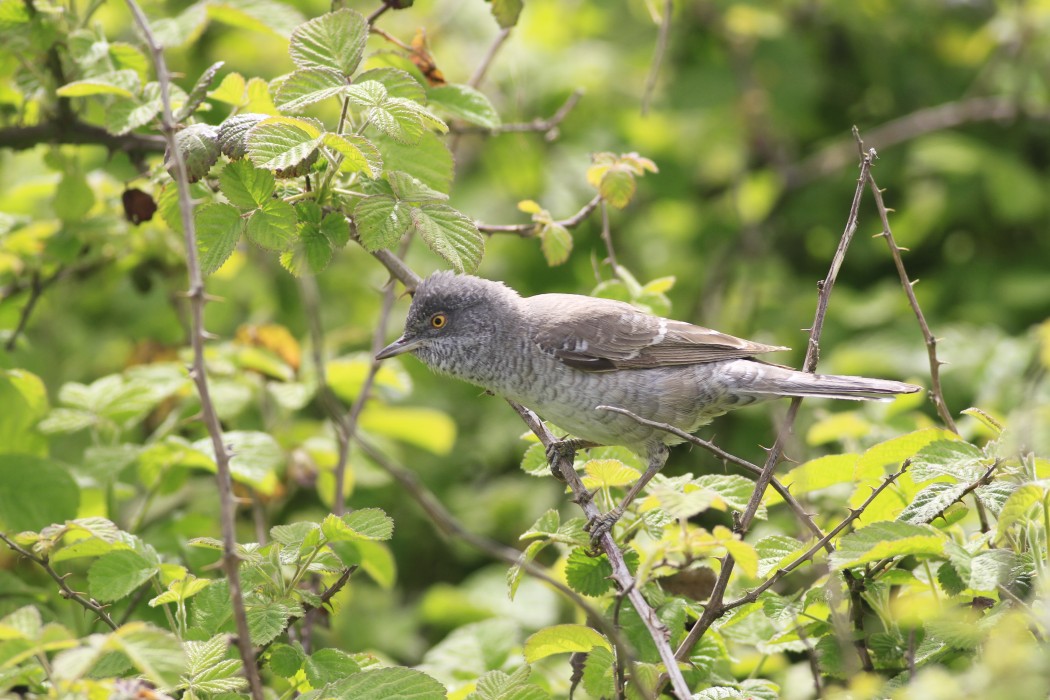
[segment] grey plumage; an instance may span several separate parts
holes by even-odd
[[[783,396],[825,397],[856,400],[877,399],[918,391],[920,387],[900,382],[859,377],[809,374],[757,360],[753,356],[787,348],[756,343],[690,324],[646,314],[625,303],[576,295],[547,294],[524,298],[505,285],[472,276],[440,272],[427,277],[417,288],[406,322],[404,335],[376,356],[381,359],[410,351],[433,369],[467,381],[522,404],[585,441],[606,445],[623,445],[649,458],[650,468],[641,485],[664,463],[667,445],[682,441],[674,435],[639,423],[624,415],[596,408],[600,405],[619,406],[645,418],[692,432],[728,410]]]

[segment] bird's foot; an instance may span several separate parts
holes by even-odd
[[[573,438],[553,441],[546,446],[545,450],[546,456],[552,475],[560,481],[567,481],[562,473],[559,464],[564,463],[571,466],[574,462],[576,452],[580,449],[597,446],[592,442]]]
[[[591,542],[592,546],[597,548],[602,538],[607,534],[611,532],[614,525],[624,515],[624,507],[618,506],[608,512],[600,515],[593,518],[585,525],[584,530],[590,534]]]

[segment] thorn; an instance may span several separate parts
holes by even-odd
[[[906,252],[910,252],[910,248],[902,246],[897,245],[897,250],[900,251]]]
[[[225,298],[220,296],[207,293],[203,293],[202,298],[205,302],[220,302],[224,303],[226,300]]]
[[[878,238],[884,238],[888,237],[889,233],[888,231],[884,230],[878,233],[877,233],[872,236],[873,239]]]
[[[893,208],[887,207],[884,209],[889,213],[894,213],[897,211]]]
[[[213,333],[207,331],[202,328],[200,332],[202,338],[206,340],[216,340],[220,337]]]
[[[908,281],[909,286],[914,287],[920,280],[917,278],[913,280]]]

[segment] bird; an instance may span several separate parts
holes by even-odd
[[[622,445],[647,460],[647,467],[620,504],[589,525],[592,538],[609,531],[633,499],[665,464],[671,447],[683,438],[606,407],[621,408],[639,417],[691,433],[732,409],[782,397],[819,397],[855,400],[887,400],[895,395],[919,392],[922,387],[892,380],[804,372],[760,360],[756,356],[789,348],[753,342],[689,323],[656,316],[621,301],[571,294],[550,293],[524,297],[503,283],[465,274],[441,270],[421,280],[414,294],[402,335],[375,355],[378,361],[409,352],[436,372],[464,380],[524,406],[574,436],[555,447],[573,453],[581,447]]]

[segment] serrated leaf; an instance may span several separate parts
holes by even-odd
[[[362,136],[351,134],[337,134],[329,132],[322,137],[322,143],[340,154],[343,158],[339,166],[341,172],[362,172],[373,178],[379,178],[383,171],[383,162],[382,155],[372,142]]]
[[[392,67],[382,67],[364,71],[358,75],[355,82],[362,82],[373,80],[384,85],[388,95],[407,99],[422,104],[426,102],[427,94],[423,84],[407,71]]]
[[[360,62],[368,32],[368,25],[364,18],[357,12],[346,8],[326,14],[300,25],[292,34],[289,48],[289,52],[294,63],[301,68],[319,67],[333,69],[348,77],[353,74]]]
[[[499,127],[501,122],[498,114],[486,96],[471,86],[460,84],[447,84],[428,88],[427,93],[427,99],[429,103],[438,107],[453,116],[489,129],[495,129]]]
[[[616,685],[616,679],[615,658],[611,650],[598,646],[592,648],[588,653],[583,668],[582,683],[585,690],[593,697],[615,697]]]
[[[618,460],[610,459],[591,459],[585,463],[583,468],[586,474],[583,478],[583,483],[588,489],[624,486],[634,483],[641,475],[639,471],[622,463]]]
[[[1024,523],[1027,519],[1029,511],[1038,504],[1043,503],[1047,495],[1047,490],[1043,485],[1035,483],[1028,483],[1020,487],[1011,494],[1004,504],[997,523],[994,542],[999,543],[1004,542],[1011,527],[1018,523]],[[1043,507],[1047,507],[1044,502]]]
[[[315,103],[340,95],[347,82],[346,77],[338,70],[321,67],[311,67],[297,70],[283,79],[274,96],[275,105],[284,113],[296,113]]]
[[[270,199],[252,213],[247,221],[245,229],[248,239],[262,247],[274,250],[285,250],[295,239],[297,219],[294,207],[283,200],[275,199]]]
[[[604,201],[613,206],[620,209],[626,207],[633,197],[637,186],[634,174],[623,165],[614,165],[606,170],[602,176],[598,189]]]
[[[397,199],[414,203],[436,201],[444,201],[448,199],[448,195],[433,189],[411,174],[398,171],[387,171],[386,178]]]
[[[139,76],[135,70],[126,69],[99,74],[86,79],[70,82],[56,89],[56,95],[60,97],[86,97],[98,95],[114,95],[127,98],[134,98],[140,87]]]
[[[515,26],[517,23],[524,4],[524,0],[491,0],[491,10],[500,27],[506,29]]]
[[[144,88],[141,95],[115,100],[113,104],[108,107],[105,114],[107,130],[118,135],[125,134],[152,121],[161,111],[163,105],[158,82],[150,82]]]
[[[195,210],[195,223],[197,231],[197,243],[199,262],[202,272],[206,275],[212,274],[221,267],[234,251],[240,239],[245,224],[240,217],[240,212],[232,206],[224,203],[211,203]]]
[[[270,171],[254,167],[250,162],[241,160],[228,164],[220,174],[219,185],[222,192],[233,205],[245,209],[253,209],[263,205],[272,197],[275,186],[275,179]]]
[[[300,610],[281,603],[273,602],[254,604],[246,607],[246,615],[252,643],[256,645],[264,645],[270,642],[286,630],[289,619],[294,615],[302,614]]]
[[[306,657],[300,645],[275,644],[270,648],[268,665],[275,674],[284,678],[291,678],[299,671]]]
[[[444,204],[428,204],[418,208],[410,208],[409,213],[412,226],[428,246],[436,253],[442,257],[458,272],[472,272],[476,270],[484,254],[484,238],[473,221],[454,209]]]
[[[189,182],[195,182],[205,176],[217,160],[220,152],[218,141],[218,128],[205,124],[193,124],[179,131],[175,135],[176,147],[182,155],[186,166]],[[169,157],[168,167],[169,173],[173,172],[174,166]]]
[[[926,487],[917,493],[911,503],[907,505],[897,518],[898,521],[913,523],[931,523],[938,517],[951,505],[957,501],[967,492],[969,485],[965,483],[935,483]]]
[[[326,268],[333,256],[333,245],[325,231],[317,224],[303,220],[300,212],[300,222],[297,235],[291,249],[283,253],[280,259],[281,263],[289,272],[298,277],[305,273],[318,274]],[[328,216],[335,220],[337,216],[334,212]],[[306,203],[315,206],[313,203]]]
[[[312,155],[320,142],[323,132],[318,124],[307,119],[286,117],[270,117],[254,125],[247,135],[247,155],[257,167],[269,170],[283,170],[293,167]]]
[[[248,485],[265,495],[274,495],[278,484],[276,471],[283,466],[285,459],[280,447],[274,438],[266,433],[254,431],[231,431],[223,434],[223,440],[229,449],[231,475],[235,481]],[[206,455],[214,461],[214,451],[210,437],[192,443],[192,447]]]
[[[123,653],[135,668],[153,683],[159,686],[170,687],[176,685],[180,675],[184,670],[186,661],[182,646],[177,637],[169,632],[155,628],[143,622],[135,622],[122,626],[107,638],[106,648]]]
[[[865,474],[880,470],[888,466],[899,467],[904,460],[913,457],[923,446],[938,440],[960,440],[958,436],[950,431],[939,428],[927,428],[893,438],[873,446],[861,455],[857,462],[856,471]]]
[[[967,481],[977,477],[987,468],[986,459],[981,449],[974,445],[958,440],[938,440],[925,445],[911,458],[910,473],[914,481],[920,482],[946,475],[961,481]]]
[[[420,671],[403,667],[391,667],[363,671],[326,687],[325,697],[340,700],[387,700],[391,698],[401,698],[405,700],[446,700],[446,690],[438,681]]]
[[[571,551],[567,560],[565,573],[567,582],[571,588],[584,595],[595,597],[603,594],[612,589],[612,567],[607,556],[603,554],[596,557],[590,557],[584,547],[576,547]],[[624,553],[625,562],[632,572],[637,566],[639,556],[632,549]]]
[[[755,487],[753,481],[740,475],[724,474],[705,474],[693,479],[693,484],[716,494],[717,498],[711,503],[711,507],[717,508],[721,510],[732,510],[745,511]],[[760,504],[755,517],[764,520],[767,516],[766,507]]]
[[[732,555],[741,571],[747,575],[753,577],[757,576],[759,559],[756,550],[749,544],[743,541],[732,538],[725,538],[722,542],[728,553]]]
[[[595,630],[587,626],[576,624],[561,624],[542,629],[530,636],[525,642],[523,652],[526,662],[531,663],[554,654],[574,652],[588,652],[596,647],[611,650],[611,645],[605,637]]]
[[[562,264],[568,259],[573,247],[573,238],[567,228],[557,223],[551,223],[540,228],[541,249],[549,266],[556,266]]]
[[[413,223],[409,215],[409,206],[400,202],[389,196],[381,195],[359,200],[354,211],[354,220],[363,246],[370,252],[393,247],[404,235]]]
[[[421,180],[433,189],[446,193],[450,191],[454,170],[454,162],[445,140],[439,137],[434,132],[426,131],[418,143],[411,145],[400,143],[389,137],[379,134],[372,141],[382,154],[384,166],[388,169],[406,172]]]
[[[227,119],[219,126],[218,137],[219,145],[222,153],[233,160],[241,159],[246,153],[248,145],[247,139],[250,132],[256,125],[270,117],[264,114],[247,113],[235,115]]]
[[[837,551],[830,556],[829,562],[834,569],[842,569],[891,557],[912,555],[917,556],[943,556],[947,539],[943,533],[927,525],[917,525],[903,522],[881,521],[862,528],[841,538]]]
[[[340,518],[333,515],[327,516],[322,524],[322,530],[329,541],[352,540],[386,540],[392,537],[394,525],[393,520],[379,508],[364,508],[344,515]]]
[[[804,544],[794,538],[782,535],[770,535],[756,543],[755,548],[759,558],[757,575],[764,577],[773,571],[780,568],[787,563],[785,560],[800,551]]]
[[[205,70],[197,81],[187,98],[185,103],[174,116],[176,123],[183,121],[195,112],[198,107],[202,104],[217,73],[226,62],[219,61],[214,63]]]
[[[118,550],[107,553],[94,562],[88,572],[88,583],[92,597],[104,602],[118,600],[130,594],[159,571],[156,566],[137,553],[131,550]]]
[[[189,573],[184,577],[170,583],[167,590],[149,601],[149,607],[156,607],[164,604],[175,603],[187,600],[211,585],[212,580],[198,578]]]
[[[523,471],[530,476],[543,477],[551,476],[551,470],[546,455],[545,449],[541,443],[536,443],[529,446],[523,456],[520,466]]]
[[[780,479],[784,487],[790,487],[791,493],[797,495],[819,490],[842,483],[854,481],[857,477],[858,454],[840,454],[820,457],[804,463],[792,469]],[[770,490],[770,495],[765,499],[768,503],[781,502],[781,497]],[[881,464],[879,468],[881,475]]]
[[[309,684],[315,688],[320,688],[330,683],[347,677],[362,670],[350,655],[338,649],[327,648],[319,650],[306,658],[304,668]]]

